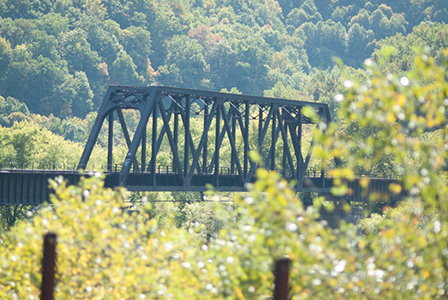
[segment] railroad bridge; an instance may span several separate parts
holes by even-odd
[[[304,140],[304,132],[310,132],[311,127],[318,126],[324,130],[331,119],[328,105],[321,103],[299,101],[160,86],[141,87],[127,86],[109,86],[78,165],[70,170],[64,169],[14,165],[0,165],[0,204],[38,204],[49,200],[48,179],[61,175],[74,185],[80,180],[80,170],[92,169],[89,160],[107,118],[107,160],[103,171],[106,177],[105,182],[108,187],[123,186],[132,191],[205,191],[208,184],[220,191],[244,191],[247,183],[254,182],[257,165],[249,159],[250,150],[260,153],[265,168],[279,171],[287,180],[296,180],[296,192],[329,194],[334,179],[326,177],[324,170],[315,170],[310,167],[314,141]],[[389,184],[397,180],[370,178],[369,192],[384,194],[391,201],[395,201],[403,196],[389,194]],[[113,161],[115,129],[114,123],[120,125],[128,150],[122,161]],[[140,116],[135,132],[130,132],[123,110],[137,110]],[[358,178],[348,184],[353,192],[351,197],[357,201],[365,201],[368,194],[362,192]],[[304,114],[305,106],[314,111],[314,119]],[[169,163],[165,160],[169,151]],[[339,161],[335,160],[333,165],[339,165]]]

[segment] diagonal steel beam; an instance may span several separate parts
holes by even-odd
[[[109,88],[106,93],[104,97],[103,102],[100,108],[96,119],[94,124],[92,128],[85,147],[77,167],[77,170],[86,169],[87,165],[89,159],[96,142],[104,120],[108,114],[109,107],[108,106],[108,101],[113,97],[112,89]]]
[[[165,123],[164,123],[157,139],[157,149],[159,149],[160,148],[166,133],[166,127]],[[170,108],[168,111],[164,110],[166,113],[167,115],[168,125],[171,119],[173,107],[170,107]],[[151,159],[148,165],[147,170],[149,173],[152,163],[152,159]],[[159,102],[159,104],[161,103],[163,102]],[[162,105],[163,107],[163,104]]]
[[[268,162],[273,160],[273,156],[275,156],[275,147],[280,131],[280,127],[276,127],[275,132],[273,132],[272,137],[273,135],[273,140],[271,140],[271,146],[265,161],[265,166],[268,166]],[[274,115],[272,119],[274,125],[274,121],[276,117],[277,114],[278,116],[278,108],[276,108],[274,112]],[[275,164],[273,167],[271,163],[271,169],[274,170],[275,168]]]
[[[283,146],[285,150],[286,154],[291,170],[293,176],[297,181],[297,175],[295,170],[293,161],[291,153],[288,142],[288,137],[287,132],[283,123],[284,123],[284,119],[281,113],[278,115],[279,123],[279,128],[280,128],[283,139]]]
[[[260,151],[262,147],[263,142],[269,126],[270,121],[272,117],[274,110],[273,106],[272,105],[264,124],[263,129],[259,135],[258,150]],[[245,181],[246,182],[250,181],[250,180],[255,173],[255,169],[256,169],[255,163],[252,162],[251,165],[249,173],[246,178]]]
[[[131,142],[128,130],[127,131],[127,126],[125,122],[123,114],[121,108],[117,109],[117,113],[125,139],[128,149],[129,149]],[[136,158],[134,158],[133,165],[134,163],[134,167],[138,173],[139,171],[139,164]]]
[[[158,95],[157,89],[152,89],[149,95],[143,108],[140,112],[141,112],[141,117],[137,129],[135,133],[124,162],[120,175],[120,179],[119,181],[121,186],[125,186],[127,178],[129,174],[131,163],[134,159],[140,142],[143,134],[143,131],[146,130],[147,123],[156,103]]]
[[[184,150],[187,155],[187,163],[189,160],[190,153],[192,154],[196,152],[196,151],[191,134],[191,131],[186,129],[189,128],[190,124],[189,119],[187,122],[187,117],[183,114],[181,114],[182,123],[184,124],[186,136],[185,135],[186,140],[185,147],[189,147],[189,149]],[[198,172],[198,174],[202,174],[201,168],[198,163],[198,165],[196,168]],[[184,171],[185,173],[187,169],[188,171],[188,164],[184,164],[185,169]]]
[[[172,149],[174,161],[174,165],[175,165],[179,174],[182,174],[181,164],[173,137],[169,124],[169,119],[166,114],[166,110],[164,109],[163,105],[160,101],[159,104],[159,108],[162,119],[164,123],[164,127],[166,128],[166,132],[170,145]]]
[[[313,149],[314,149],[314,142],[315,144],[314,138],[313,138],[310,145],[303,167],[301,171],[301,175],[302,181],[305,176],[306,172],[306,171],[308,168],[309,162],[311,158]]]
[[[189,186],[194,173],[194,169],[198,166],[199,157],[204,146],[205,142],[205,135],[207,135],[213,118],[212,116],[215,115],[218,106],[218,102],[216,99],[206,123],[200,142],[196,151],[194,155],[192,164],[189,171],[188,177],[186,182],[184,182],[184,187],[186,183],[188,187]]]
[[[212,159],[210,165],[207,167],[208,173],[211,173],[213,168],[214,165],[215,167],[216,158],[218,149],[215,149],[213,156],[212,154]],[[226,131],[222,130],[224,131],[220,131],[219,138],[218,140],[221,141],[223,140],[225,135]],[[229,117],[230,115],[230,110],[234,109],[232,108],[231,108],[228,113]]]
[[[222,114],[227,133],[228,139],[229,137],[230,144],[232,148],[235,162],[237,166],[239,176],[241,179],[243,183],[244,181],[244,179],[240,162],[238,156],[237,154],[236,156],[237,151],[234,137],[232,133],[228,118],[223,108],[222,110]],[[231,108],[230,108],[229,111],[233,109]]]

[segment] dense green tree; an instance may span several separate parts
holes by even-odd
[[[227,43],[223,42],[219,42],[214,44],[206,53],[206,60],[210,67],[209,77],[213,85],[214,89],[221,89],[223,88],[230,89],[233,87],[238,85],[238,78],[232,72],[236,67],[238,59],[238,53],[231,48]]]
[[[278,82],[272,89],[264,91],[264,96],[267,97],[286,99],[295,100],[304,100],[303,98],[303,94],[302,94],[298,91],[294,89],[290,86],[286,86],[286,87],[280,82]]]
[[[142,28],[138,27],[131,26],[120,32],[119,39],[124,49],[131,57],[137,68],[136,71],[140,74],[146,74],[147,70],[149,57],[152,53],[151,46],[151,36],[149,32]]]
[[[448,46],[448,25],[444,24],[434,24],[432,25],[421,25],[414,28],[413,32],[406,36],[399,34],[381,41],[377,42],[377,48],[372,55],[373,59],[377,61],[381,60],[383,52],[384,53],[388,47],[389,59],[386,64],[381,65],[384,73],[392,72],[397,74],[401,74],[413,68],[414,66],[414,55],[415,57],[414,47],[427,48],[427,55],[434,57],[436,61],[441,62],[443,58],[443,49]]]
[[[49,113],[53,112],[62,115],[70,113],[69,103],[60,99],[55,99],[54,96],[63,77],[64,71],[59,64],[51,61],[50,59],[40,56],[36,59],[32,59],[32,54],[26,46],[22,45],[13,49],[11,55],[12,59],[7,70],[8,75],[3,82],[3,91],[6,96],[11,96],[25,102],[30,109],[34,112]],[[18,84],[23,86],[23,89],[13,88]]]
[[[168,43],[169,54],[167,56],[166,61],[164,66],[160,68],[161,72],[161,82],[168,85],[171,83],[178,86],[193,88],[198,88],[201,86],[201,82],[206,76],[209,66],[205,60],[203,53],[203,48],[196,39],[191,39],[185,36],[174,36]]]
[[[304,10],[308,15],[313,15],[318,12],[317,8],[314,2],[314,0],[306,0],[301,4],[300,8]]]
[[[2,139],[1,146],[3,149],[0,160],[5,163],[10,162],[15,162],[21,164],[26,164],[30,162],[32,156],[37,150],[35,144],[38,138],[39,128],[34,124],[26,122],[21,123],[15,123],[11,130],[7,130],[2,128],[1,133],[1,141]],[[10,152],[5,150],[9,148]]]
[[[309,17],[310,18],[307,12],[306,12],[302,9],[294,8],[288,15],[286,19],[285,24],[294,26],[296,28],[300,26],[302,24],[308,21]]]
[[[19,113],[24,116],[28,116],[29,115],[29,111],[27,106],[23,103],[16,99],[11,97],[7,97],[6,99],[1,96],[0,97],[0,125],[2,126],[9,127],[13,125],[13,123],[12,119],[14,118],[11,114],[18,113]]]
[[[76,71],[74,76],[70,74],[66,74],[64,82],[58,87],[58,95],[67,102],[70,103],[71,112],[77,116],[84,117],[87,113],[91,111],[93,107],[93,93],[90,88],[88,79],[85,73],[81,71]]]
[[[356,23],[365,28],[370,28],[371,24],[371,23],[369,19],[369,13],[365,10],[361,10],[357,16],[352,17],[348,25],[350,27],[354,24]]]
[[[309,67],[308,60],[306,54],[304,50],[300,51],[292,47],[286,47],[280,52],[274,53],[268,76],[272,82],[280,82],[285,85],[289,85],[297,89],[302,89],[303,87],[305,72]]]
[[[90,44],[87,40],[87,33],[83,30],[77,27],[75,30],[69,31],[62,36],[60,44],[62,52],[62,56],[68,64],[69,71],[73,73],[76,71],[82,71],[92,76],[96,71],[98,66],[101,61],[100,57],[96,51],[92,51]]]
[[[345,18],[345,14],[346,14],[345,10],[340,7],[337,7],[333,12],[331,15],[331,19],[335,22],[343,22]]]
[[[81,120],[74,118],[69,119],[67,118],[61,122],[61,129],[63,137],[67,140],[70,140],[76,142],[85,143],[87,139],[87,134],[86,129],[84,125]]]
[[[134,63],[131,56],[130,56],[122,49],[118,54],[116,59],[113,63],[109,70],[109,74],[114,82],[124,85],[139,85],[143,84],[144,80],[143,76],[139,75],[136,71],[137,67]]]
[[[373,50],[373,44],[369,44],[373,39],[374,31],[368,30],[356,23],[350,27],[347,33],[348,34],[347,53],[346,59],[349,65],[354,65],[359,66],[369,55],[372,48]]]
[[[39,17],[37,24],[36,25],[39,30],[41,30],[45,31],[48,35],[56,37],[60,37],[65,32],[69,31],[69,22],[68,18],[58,13],[52,13],[54,12],[43,15],[40,19]]]

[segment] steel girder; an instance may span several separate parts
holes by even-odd
[[[163,140],[168,141],[172,157],[172,163],[170,174],[174,176],[171,187],[167,186],[167,191],[176,186],[176,190],[192,191],[204,189],[192,181],[195,176],[207,175],[213,177],[207,181],[219,189],[223,166],[227,168],[227,173],[235,176],[232,182],[236,190],[241,190],[245,184],[254,180],[256,165],[248,159],[249,150],[257,150],[262,153],[265,167],[269,169],[280,169],[284,176],[297,181],[297,191],[312,191],[304,181],[312,153],[312,146],[304,158],[302,151],[302,124],[312,124],[312,120],[302,114],[303,108],[308,106],[315,110],[321,122],[330,123],[331,119],[328,105],[321,103],[297,101],[178,88],[158,86],[143,87],[123,86],[110,86],[107,91],[83,153],[78,165],[78,169],[85,169],[105,119],[109,118],[107,168],[111,173],[114,129],[114,115],[117,115],[129,149],[119,172],[119,185],[128,186],[128,178],[138,173],[144,174],[151,179],[133,190],[164,190],[157,186],[156,174],[161,171],[157,166],[157,158]],[[140,118],[136,131],[131,139],[121,110],[134,109],[140,111]],[[200,140],[191,134],[192,129],[190,124],[193,118],[203,118]],[[223,144],[230,149],[230,157],[222,158]],[[281,162],[276,153],[280,140],[283,144]],[[147,132],[150,132],[149,162],[146,156],[148,152]],[[140,162],[136,155],[138,148],[142,149]],[[325,182],[323,171],[321,180]]]

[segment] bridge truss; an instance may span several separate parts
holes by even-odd
[[[151,87],[113,86],[108,89],[76,170],[57,167],[48,168],[44,166],[4,165],[0,161],[0,205],[11,204],[34,205],[49,201],[48,179],[63,176],[71,184],[77,184],[83,175],[79,170],[87,168],[91,154],[98,139],[105,120],[109,120],[106,128],[108,145],[107,167],[99,169],[90,166],[88,170],[103,171],[105,175],[105,187],[123,186],[132,191],[205,191],[208,183],[220,191],[245,191],[246,184],[255,181],[256,165],[249,158],[249,150],[258,150],[265,168],[279,171],[285,179],[297,181],[296,192],[313,193],[329,196],[334,179],[326,177],[323,171],[310,169],[310,164],[314,143],[304,138],[307,126],[332,122],[328,106],[322,103],[306,102],[242,95],[157,86]],[[389,192],[389,183],[397,183],[396,179],[371,178],[367,189],[360,184],[360,177],[348,183],[351,201],[367,202],[372,193],[390,203],[398,201],[406,195],[405,191],[397,195]],[[113,161],[114,137],[119,138],[113,124],[119,123],[128,148],[126,155],[121,162]],[[135,130],[130,130],[129,121],[124,110],[137,110],[140,116]],[[307,106],[316,112],[317,119],[311,120],[302,113]],[[335,161],[336,166],[341,162]]]
[[[242,191],[246,183],[253,182],[256,166],[249,158],[249,150],[256,150],[261,153],[265,168],[279,170],[286,178],[297,182],[297,191],[308,192],[323,192],[325,188],[325,180],[323,171],[315,178],[307,177],[313,147],[309,146],[307,154],[302,154],[303,128],[304,124],[313,124],[311,119],[303,115],[303,108],[307,106],[312,108],[319,118],[319,122],[330,123],[331,119],[328,106],[322,103],[297,101],[187,89],[157,86],[144,87],[122,86],[110,86],[107,91],[77,169],[85,169],[104,122],[108,118],[108,145],[107,168],[114,185],[119,185],[135,191],[204,191],[207,183],[222,191]],[[127,155],[117,171],[113,169],[114,120],[117,116],[128,147]],[[135,109],[140,113],[140,119],[132,139],[122,110]],[[158,162],[161,146],[169,144],[171,160],[170,165],[159,166]],[[197,124],[201,124],[200,137],[192,135],[192,131],[198,132]],[[230,155],[224,156],[224,151],[230,147]],[[192,129],[192,119],[196,125]]]

